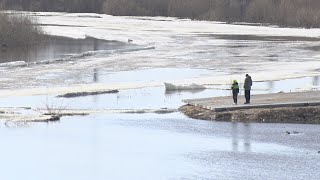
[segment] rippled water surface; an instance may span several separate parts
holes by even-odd
[[[320,126],[308,125],[260,124],[226,123],[192,120],[179,114],[161,115],[148,114],[140,115],[126,115],[112,114],[110,115],[92,115],[85,117],[71,117],[63,118],[61,122],[46,124],[29,124],[27,128],[0,129],[0,137],[1,153],[0,157],[1,179],[109,179],[240,179],[281,178],[279,179],[316,179],[320,176],[318,169],[320,157],[318,151],[320,147],[319,136]],[[303,133],[299,135],[287,135],[285,131],[298,131]]]

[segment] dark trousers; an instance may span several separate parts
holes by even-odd
[[[245,90],[245,98],[247,103],[250,103],[250,90]]]
[[[238,92],[234,90],[233,91],[233,97],[234,103],[236,103],[237,104]]]

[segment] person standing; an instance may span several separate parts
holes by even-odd
[[[246,102],[243,104],[250,104],[250,100],[251,92],[250,93],[252,85],[252,80],[251,75],[250,77],[247,73],[246,76],[244,84],[245,96]]]
[[[234,104],[236,105],[237,104],[237,100],[239,92],[239,86],[237,81],[235,80],[234,79],[232,86],[231,87],[233,96]]]

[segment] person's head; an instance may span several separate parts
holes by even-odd
[[[233,83],[237,83],[237,80],[233,80]]]
[[[250,75],[246,74],[246,78],[247,77]]]

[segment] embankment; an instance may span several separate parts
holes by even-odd
[[[247,105],[243,105],[245,99],[240,99],[239,105],[231,105],[232,97],[217,97],[201,99],[197,99],[183,100],[188,105],[182,106],[179,110],[191,118],[207,120],[226,121],[260,122],[263,123],[287,123],[320,124],[320,91],[311,91],[309,92],[277,93],[273,94],[267,94],[253,95],[251,98],[251,104]]]
[[[270,108],[265,108],[249,109],[230,111],[221,112],[217,112],[199,107],[190,105],[186,105],[179,108],[179,111],[183,113],[187,116],[191,118],[204,120],[227,121],[249,122],[266,123],[287,123],[308,124],[320,124],[320,106],[295,107]]]

